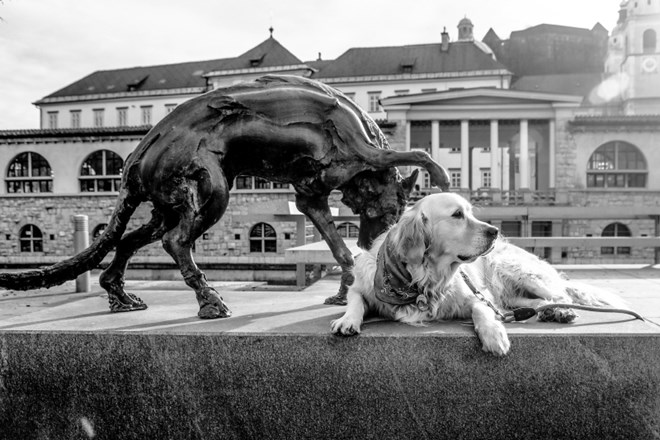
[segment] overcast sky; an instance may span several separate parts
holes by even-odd
[[[452,40],[457,40],[457,22],[466,16],[472,20],[476,39],[481,40],[491,26],[503,40],[513,31],[544,23],[591,28],[599,21],[609,32],[616,23],[620,0],[397,0],[239,0],[0,0],[0,129],[39,128],[38,112],[33,102],[97,70],[214,59],[238,56],[268,38],[270,25],[274,27],[274,37],[302,61],[317,59],[319,51],[324,59],[334,59],[351,47],[368,47],[439,42],[442,28],[446,27]]]

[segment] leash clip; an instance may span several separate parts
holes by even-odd
[[[529,319],[533,317],[537,314],[537,310],[533,308],[527,307],[519,308],[504,313],[503,322],[508,323],[515,321],[524,321]]]

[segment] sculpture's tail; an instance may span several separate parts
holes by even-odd
[[[122,189],[114,211],[105,230],[97,240],[85,250],[70,258],[43,269],[16,273],[0,273],[0,287],[7,289],[20,290],[27,290],[39,288],[46,288],[64,283],[75,278],[79,275],[96,267],[113,248],[122,236],[131,217],[131,216],[141,201],[127,195],[126,190]]]

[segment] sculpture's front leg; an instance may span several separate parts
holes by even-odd
[[[321,234],[332,252],[335,259],[340,265],[342,269],[342,275],[339,290],[337,294],[324,300],[326,304],[346,305],[346,299],[349,286],[352,285],[354,278],[352,272],[354,261],[352,254],[337,231],[327,202],[327,195],[305,196],[307,195],[297,194],[296,199],[296,204],[299,210],[309,218]]]

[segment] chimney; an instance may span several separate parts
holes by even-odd
[[[444,27],[442,32],[441,35],[442,40],[441,49],[444,53],[448,50],[449,44],[449,35],[446,30],[446,27]]]

